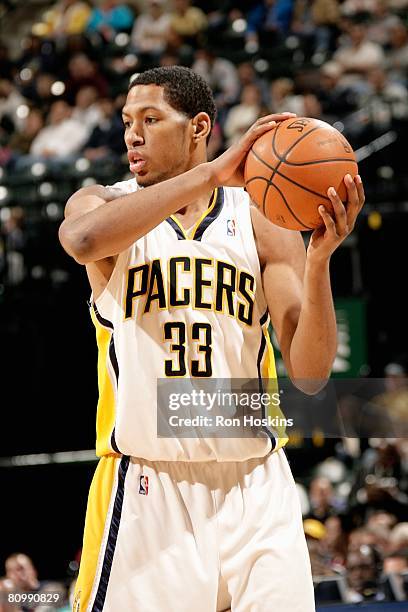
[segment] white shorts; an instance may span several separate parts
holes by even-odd
[[[86,517],[83,550],[76,592],[75,612],[210,612],[229,610],[236,612],[311,612],[315,610],[312,580],[297,491],[284,451],[280,450],[263,458],[235,463],[151,462],[131,457],[106,456],[100,459],[91,486]]]

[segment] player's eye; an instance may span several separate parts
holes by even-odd
[[[130,126],[130,122],[129,121],[125,121],[124,119],[123,124],[124,122],[124,126],[127,130]]]
[[[152,124],[157,122],[157,118],[153,117],[146,117],[145,122],[149,124]]]

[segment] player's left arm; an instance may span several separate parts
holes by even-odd
[[[324,385],[329,377],[337,348],[337,329],[330,281],[329,266],[331,255],[352,230],[359,212],[364,202],[364,191],[360,177],[353,179],[345,177],[348,196],[346,208],[335,191],[328,190],[328,194],[333,206],[333,215],[321,206],[319,210],[325,225],[313,232],[306,252],[301,233],[276,227],[253,207],[251,213],[261,267],[264,291],[271,320],[289,376],[296,386],[311,394],[318,392]]]

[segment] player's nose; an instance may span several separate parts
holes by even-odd
[[[144,144],[144,138],[140,131],[136,129],[131,129],[133,130],[129,130],[125,136],[125,141],[128,148],[132,148]]]

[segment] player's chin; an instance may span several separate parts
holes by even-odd
[[[139,186],[146,187],[151,186],[163,181],[166,177],[162,176],[157,173],[151,171],[143,173],[135,173],[134,175]]]

